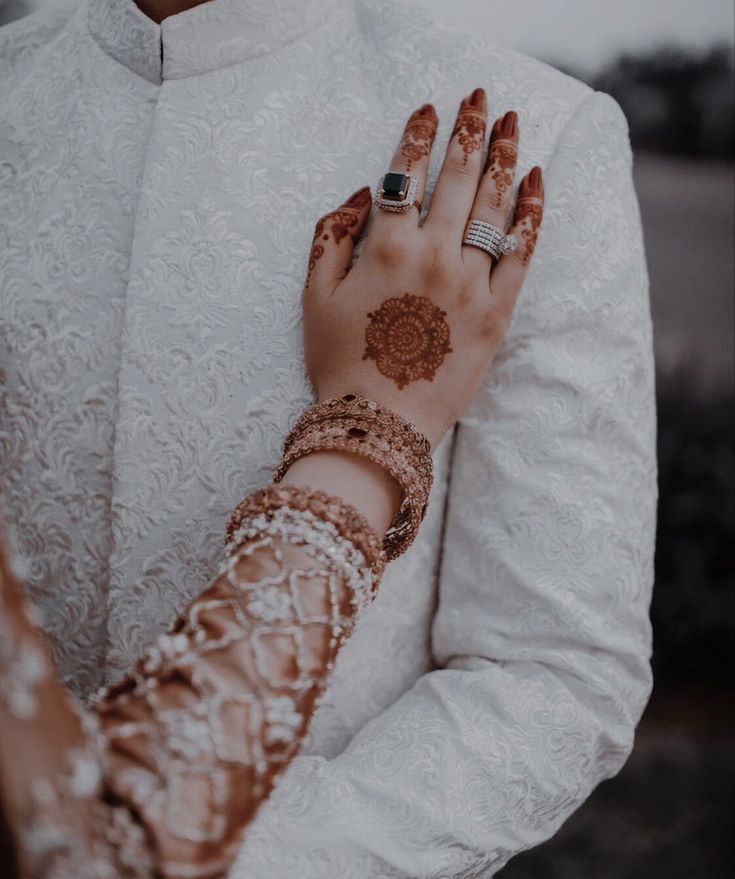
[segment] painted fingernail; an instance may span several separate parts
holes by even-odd
[[[516,112],[511,110],[506,113],[502,118],[500,128],[502,133],[507,136],[512,136],[516,134],[518,117]]]
[[[469,105],[482,110],[486,105],[486,91],[482,88],[476,88],[469,97],[468,101]]]
[[[437,116],[436,111],[434,107],[431,103],[426,103],[415,112],[414,116],[437,120]]]
[[[540,166],[535,166],[529,174],[528,179],[529,185],[531,189],[538,190],[542,189],[542,172]]]
[[[369,203],[371,199],[371,191],[369,186],[364,186],[351,195],[349,199],[345,203],[346,206],[357,207],[363,207]]]

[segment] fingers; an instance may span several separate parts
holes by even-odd
[[[443,235],[455,236],[461,244],[461,235],[473,204],[481,171],[482,157],[487,118],[487,102],[485,90],[479,87],[461,102],[457,117],[431,203],[424,227],[440,227]]]
[[[502,256],[490,276],[490,287],[494,310],[504,319],[509,322],[529,264],[534,251],[543,212],[544,191],[541,167],[535,166],[523,179],[520,184],[511,227],[508,234],[514,234],[518,242],[518,249],[512,253]]]
[[[330,294],[348,272],[355,244],[366,225],[370,213],[371,197],[370,186],[365,186],[356,192],[336,210],[325,215],[317,222],[309,258],[308,270],[304,288],[304,295],[316,289]]]
[[[492,128],[485,167],[468,220],[479,219],[491,224],[505,232],[509,221],[513,181],[517,159],[519,134],[517,113],[510,111],[496,120]],[[462,250],[464,264],[478,271],[488,271],[492,263],[491,255],[476,247],[466,245]]]
[[[405,212],[388,212],[380,210],[374,220],[371,232],[371,238],[378,238],[384,233],[393,234],[399,224],[408,222],[416,226],[425,194],[430,152],[437,132],[438,117],[432,104],[425,104],[409,116],[399,144],[392,158],[390,166],[386,171],[394,171],[416,176],[418,180],[418,187],[415,204],[420,210],[413,208]]]

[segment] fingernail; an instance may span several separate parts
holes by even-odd
[[[482,88],[476,88],[469,97],[468,102],[473,107],[480,109],[485,107],[486,103],[486,91]]]
[[[351,195],[349,199],[345,203],[345,205],[356,207],[363,207],[370,202],[371,196],[371,191],[369,186],[364,186]]]
[[[426,118],[437,119],[437,115],[434,106],[430,103],[426,103],[416,111],[415,116],[423,117]]]
[[[511,110],[506,113],[502,118],[500,129],[502,133],[508,136],[512,136],[516,134],[518,117],[516,112]]]
[[[542,172],[540,166],[535,166],[529,174],[528,179],[529,184],[530,188],[536,190],[540,190],[542,187]]]

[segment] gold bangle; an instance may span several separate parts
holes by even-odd
[[[390,560],[402,554],[414,540],[425,514],[433,479],[433,465],[429,440],[404,418],[386,407],[355,394],[347,394],[342,397],[329,399],[308,408],[297,421],[284,442],[284,455],[273,476],[273,482],[280,482],[288,469],[296,460],[317,451],[337,450],[355,453],[381,466],[399,483],[404,495],[402,503],[382,542],[386,558]]]

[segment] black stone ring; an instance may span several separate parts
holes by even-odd
[[[416,201],[416,197],[419,182],[418,177],[400,172],[390,171],[380,178],[376,190],[374,202],[377,207],[390,212],[404,212],[415,206],[421,211],[421,203]]]

